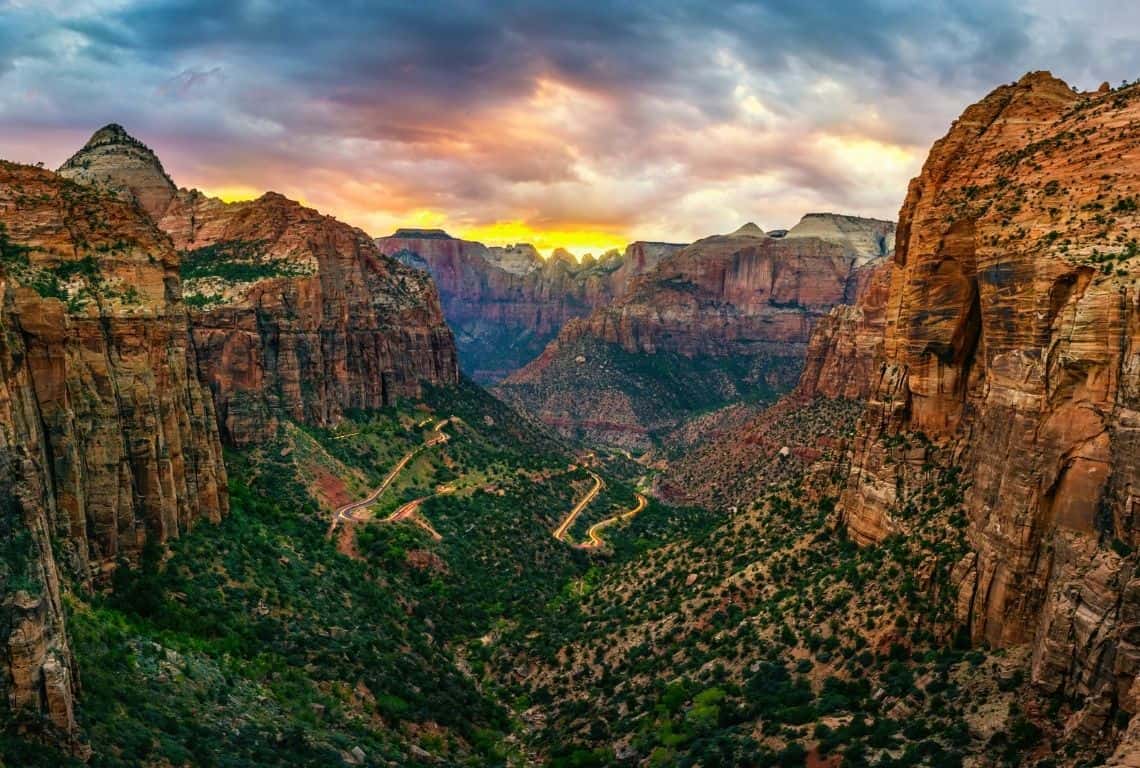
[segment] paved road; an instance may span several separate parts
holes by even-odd
[[[407,453],[392,469],[377,488],[364,499],[344,505],[336,510],[328,532],[330,537],[333,533],[340,522],[357,522],[361,519],[355,516],[356,511],[373,505],[412,459],[422,451],[437,444],[445,443],[449,440],[449,436],[441,430],[449,423],[450,419],[444,419],[436,424],[434,428],[435,436],[426,441],[420,446]]]
[[[588,470],[587,471],[594,481],[594,485],[590,490],[574,507],[563,520],[561,524],[554,531],[554,538],[560,541],[564,541],[567,532],[580,514],[591,501],[597,496],[604,484],[600,476],[592,471]]]
[[[647,505],[647,498],[640,493],[635,493],[638,502],[635,508],[603,520],[590,527],[586,532],[590,542],[579,545],[584,548],[597,548],[606,544],[599,534],[601,530],[619,521],[630,519],[642,511]]]

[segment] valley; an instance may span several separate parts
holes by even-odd
[[[115,123],[101,129],[56,171],[0,162],[0,659],[0,766],[685,766],[1069,768],[1140,765],[1140,532],[1140,294],[1138,290],[1140,84],[1083,92],[1036,71],[970,105],[931,149],[894,222],[845,214],[809,212],[787,230],[748,225],[681,244],[644,240],[598,257],[478,243],[432,228],[403,228],[380,238],[273,191],[235,202],[176,185],[155,152]]]

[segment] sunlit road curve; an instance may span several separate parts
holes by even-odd
[[[443,419],[433,428],[436,435],[408,453],[397,463],[375,490],[363,499],[344,505],[336,510],[328,532],[330,538],[340,522],[358,522],[361,520],[354,515],[356,511],[373,505],[412,459],[424,450],[438,444],[445,443],[449,440],[449,436],[441,430],[451,419]]]
[[[590,542],[579,545],[585,548],[597,548],[602,546],[606,543],[599,535],[601,530],[619,521],[631,519],[646,508],[648,502],[646,497],[640,493],[635,493],[637,500],[637,504],[635,508],[595,523],[586,531]]]
[[[560,541],[565,541],[565,537],[567,532],[587,505],[597,496],[604,484],[601,477],[592,471],[588,470],[587,471],[594,481],[594,485],[591,489],[575,506],[568,514],[554,532],[554,538]]]
[[[437,542],[443,538],[424,517],[418,514],[419,507],[424,502],[434,497],[451,493],[455,491],[454,486],[443,486],[435,493],[409,501],[399,507],[381,522],[391,523],[408,520],[427,531]]]

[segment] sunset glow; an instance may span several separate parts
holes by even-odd
[[[1126,23],[1105,24],[1096,12],[1067,7],[1059,27],[1053,1],[962,3],[918,11],[902,5],[654,2],[629,5],[535,2],[525,14],[464,4],[405,6],[390,14],[371,4],[323,7],[314,14],[302,3],[220,3],[208,13],[189,12],[183,0],[5,4],[0,0],[0,157],[57,167],[100,126],[115,121],[156,150],[176,182],[231,201],[250,199],[272,189],[380,236],[400,227],[433,227],[496,245],[527,241],[546,253],[557,247],[598,254],[637,239],[684,242],[754,221],[765,228],[790,227],[809,209],[893,219],[927,149],[965,104],[1046,61],[1082,89],[1140,72],[1140,50],[1126,43]],[[1102,43],[1093,49],[1070,45],[1094,28]],[[1117,22],[1132,7],[1124,3],[1113,11]]]
[[[623,250],[633,237],[625,232],[580,231],[551,228],[536,229],[522,221],[509,221],[461,230],[454,234],[463,238],[482,242],[487,245],[507,245],[519,243],[532,243],[543,256],[548,256],[555,248],[564,248],[579,258],[589,253],[598,258],[611,249]]]
[[[238,202],[252,200],[262,195],[265,191],[242,185],[236,185],[232,186],[210,186],[199,189],[208,196],[218,198],[226,202]]]

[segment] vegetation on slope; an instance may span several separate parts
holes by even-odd
[[[509,630],[595,573],[607,556],[557,543],[550,532],[579,495],[584,471],[569,449],[475,386],[430,390],[425,402],[374,412],[356,412],[334,430],[283,423],[275,442],[229,455],[231,514],[218,525],[202,523],[164,552],[150,547],[139,569],[118,568],[111,591],[71,596],[71,637],[83,676],[80,722],[93,750],[92,766],[163,765],[225,766],[341,764],[520,764],[523,759],[508,698],[484,672],[489,656],[483,638]],[[365,494],[441,418],[450,418],[448,444],[418,454],[376,505],[371,523],[353,524],[354,550],[348,557],[327,534],[333,506]],[[425,501],[419,512],[443,538],[407,522],[386,524],[382,518],[402,501],[430,494],[444,484],[456,490]],[[0,754],[19,765],[65,765],[65,758],[15,741],[3,741]],[[640,541],[623,551],[658,545],[669,533],[661,525],[670,512],[659,507],[638,521]],[[613,528],[612,537],[624,541],[628,531]],[[615,478],[629,471],[622,459]]]
[[[993,764],[1020,765],[1042,735],[1018,705],[1024,662],[1019,656],[968,650],[958,642],[953,622],[952,569],[966,551],[958,472],[930,465],[928,486],[903,510],[913,534],[861,549],[846,539],[834,513],[834,498],[813,496],[797,484],[770,487],[752,506],[594,574],[588,586],[502,639],[495,649],[491,674],[510,691],[534,725],[535,745],[555,766],[624,764],[725,766],[732,765],[956,766],[993,753]]]
[[[117,570],[113,592],[71,599],[72,640],[85,678],[80,718],[95,753],[91,765],[524,765],[861,766],[1078,765],[1080,747],[1061,754],[1056,726],[1071,703],[1040,698],[1025,687],[1023,654],[967,649],[953,621],[952,569],[966,551],[961,481],[919,434],[907,440],[927,450],[926,487],[898,511],[907,534],[861,549],[845,538],[823,475],[768,486],[734,512],[664,506],[656,499],[637,517],[606,529],[607,547],[592,551],[555,541],[550,532],[591,484],[581,462],[591,460],[607,486],[570,532],[580,542],[589,524],[629,505],[635,479],[628,461],[578,455],[473,386],[430,391],[425,403],[359,414],[330,431],[284,424],[276,442],[230,456],[232,514],[218,526],[202,524],[163,553],[149,549],[140,570]],[[371,522],[351,523],[353,548],[346,555],[326,532],[336,498],[360,498],[444,417],[450,441],[418,455],[376,505]],[[0,744],[5,759],[20,765],[64,765],[63,758],[7,740]],[[428,496],[417,511],[441,538],[410,521],[382,521],[400,502]]]
[[[659,443],[682,422],[731,402],[769,403],[794,386],[803,362],[799,357],[764,354],[690,358],[666,351],[653,354],[629,353],[616,344],[606,343],[592,337],[582,337],[564,345],[537,378],[505,381],[496,388],[496,392],[568,438],[596,445],[614,445],[642,451]]]

